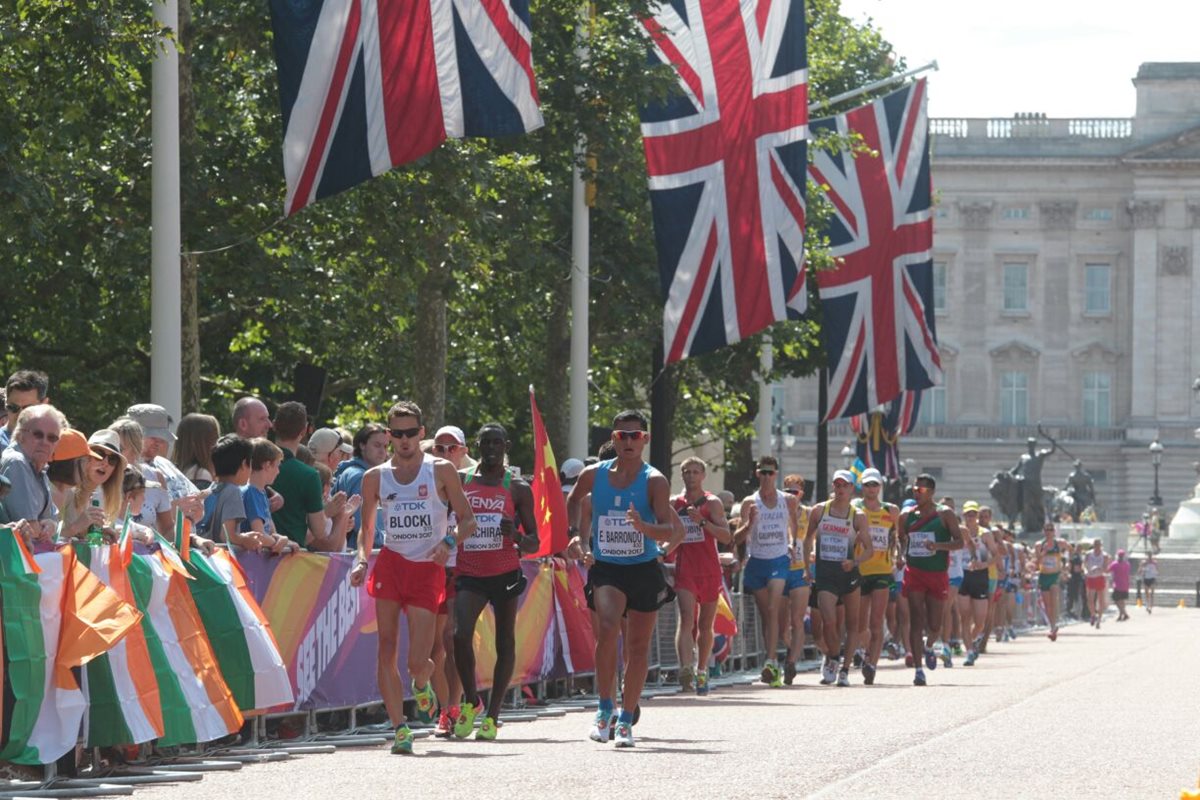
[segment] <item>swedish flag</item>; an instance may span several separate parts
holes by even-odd
[[[854,475],[856,488],[861,488],[861,478],[867,467],[860,457],[856,459],[849,471]]]

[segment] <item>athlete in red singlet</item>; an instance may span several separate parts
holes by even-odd
[[[515,660],[515,624],[519,598],[527,583],[520,569],[520,553],[534,553],[539,545],[531,487],[519,478],[514,478],[504,465],[508,444],[506,430],[497,423],[487,423],[478,432],[479,466],[460,473],[464,490],[477,522],[476,533],[460,543],[456,569],[456,586],[454,652],[465,700],[453,730],[456,737],[465,738],[471,733],[477,716],[483,709],[476,690],[474,638],[478,618],[487,604],[492,604],[495,616],[496,660],[487,711],[475,738],[485,740],[495,740],[500,707],[513,673]],[[513,524],[518,515],[523,534]]]
[[[670,501],[684,524],[685,534],[681,544],[668,556],[673,556],[675,564],[675,587],[679,618],[676,633],[676,646],[680,664],[679,679],[684,692],[691,692],[694,679],[697,695],[708,695],[708,662],[713,646],[713,626],[723,583],[723,574],[716,543],[730,544],[732,538],[721,501],[702,487],[707,467],[703,460],[692,456],[682,462],[681,471],[685,492]]]

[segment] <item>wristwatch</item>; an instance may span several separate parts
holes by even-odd
[[[454,550],[457,546],[457,538],[453,535],[448,534],[442,539],[442,543],[446,544],[447,547]]]

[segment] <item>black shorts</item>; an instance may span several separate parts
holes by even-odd
[[[1112,592],[1112,601],[1124,601],[1128,599],[1129,595],[1129,590],[1115,590],[1115,588]]]
[[[1143,585],[1148,588],[1154,587],[1156,583],[1156,578],[1143,578]]]
[[[863,595],[868,595],[877,590],[890,590],[893,583],[892,575],[890,574],[882,574],[862,575],[861,578],[860,588]]]
[[[988,587],[989,582],[987,569],[964,571],[963,581],[958,590],[958,595],[986,601],[989,597]]]
[[[484,577],[463,575],[457,575],[455,580],[456,592],[471,592],[487,598],[488,602],[494,606],[520,596],[526,587],[528,581],[519,569],[501,575]]]
[[[626,610],[649,613],[656,611],[663,605],[674,599],[674,592],[667,583],[662,565],[656,560],[633,564],[619,564],[597,561],[589,568],[585,591],[588,607],[595,611],[593,596],[594,587],[611,586],[626,595]]]
[[[850,594],[858,589],[861,577],[856,567],[848,572],[842,570],[840,564],[830,562],[829,568],[822,570],[819,563],[817,569],[814,594],[818,595],[823,592],[832,593],[839,597]]]

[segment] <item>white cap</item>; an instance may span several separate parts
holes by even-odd
[[[572,480],[578,477],[583,470],[585,465],[580,459],[574,458],[569,458],[562,463],[561,470],[565,479]]]
[[[879,470],[872,467],[863,471],[859,480],[859,484],[865,484],[871,482],[879,483],[882,486],[885,482]]]
[[[314,455],[324,456],[338,449],[347,454],[353,454],[353,447],[343,442],[340,435],[334,430],[329,428],[322,428],[317,430],[310,436],[307,446]]]
[[[848,470],[842,469],[835,471],[832,481],[842,480],[845,481],[851,485],[855,485],[856,483],[854,474]]]
[[[448,426],[441,427],[437,430],[434,436],[434,440],[444,435],[448,435],[452,436],[457,444],[466,446],[465,436],[462,429],[456,426]]]

